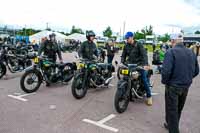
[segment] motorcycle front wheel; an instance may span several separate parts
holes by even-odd
[[[128,84],[127,82],[119,81],[117,90],[115,96],[114,104],[115,108],[118,113],[122,113],[125,112],[128,106],[130,100],[129,96],[130,98],[130,94],[128,90]]]
[[[0,79],[5,75],[7,70],[5,65],[2,63],[0,63]]]
[[[80,99],[84,97],[85,97],[85,96],[87,92],[87,87],[84,83],[84,79],[85,81],[84,77],[84,73],[81,73],[77,75],[76,76],[73,81],[72,84],[72,94],[76,99]]]
[[[29,70],[31,71],[26,71],[22,76],[20,82],[20,86],[23,91],[27,93],[31,93],[36,92],[39,88],[42,82],[42,79],[39,74],[36,70]]]

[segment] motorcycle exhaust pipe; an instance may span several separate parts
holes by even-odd
[[[99,88],[104,87],[104,84],[100,85],[96,85],[96,84],[91,78],[90,81],[95,87]]]
[[[142,99],[144,98],[140,96],[139,96],[133,87],[132,90],[137,97],[137,98]]]
[[[109,84],[114,77],[113,75],[112,77],[108,78],[105,82],[105,83],[101,85],[97,85],[92,79],[90,80],[93,85],[98,88],[105,87],[106,84]]]
[[[105,83],[105,84],[109,84],[112,80],[114,77],[115,76],[112,76],[106,80]]]

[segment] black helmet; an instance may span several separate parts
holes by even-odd
[[[95,38],[95,34],[91,29],[90,31],[86,31],[86,38],[89,40],[91,36],[94,36]]]
[[[49,35],[49,38],[57,36],[55,35],[57,34],[53,33]]]

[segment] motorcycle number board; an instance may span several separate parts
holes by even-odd
[[[38,57],[34,58],[34,63],[38,63],[39,61]]]
[[[126,69],[122,69],[121,72],[122,74],[127,75],[128,75],[129,71]]]

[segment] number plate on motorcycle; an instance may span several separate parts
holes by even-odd
[[[78,69],[80,69],[84,67],[85,65],[83,63],[79,63],[78,65]]]
[[[38,57],[34,58],[34,63],[38,63],[39,61]]]
[[[121,72],[121,74],[128,75],[129,72],[128,69],[122,69]]]

